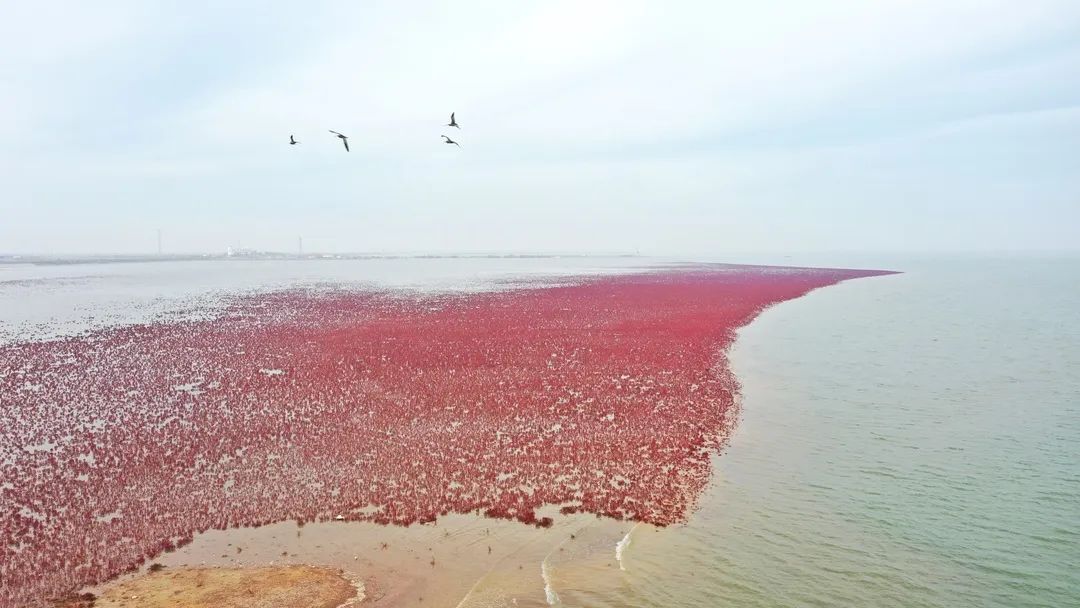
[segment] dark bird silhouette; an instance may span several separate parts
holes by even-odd
[[[460,128],[460,126],[456,123],[455,114],[453,111],[450,118],[450,122],[446,125],[448,126],[461,129]]]
[[[342,140],[342,141],[347,152],[348,150],[349,152],[348,137],[333,130],[328,130]]]
[[[293,135],[290,135],[290,145],[295,145],[300,142],[295,140]]]
[[[446,135],[442,135],[442,137],[446,140],[445,143],[447,144],[451,144],[456,145],[460,148],[460,144],[458,142],[454,141],[447,136]]]

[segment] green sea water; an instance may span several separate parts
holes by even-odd
[[[596,592],[559,592],[567,605],[716,606],[1003,606],[1080,606],[1080,261],[1073,259],[922,258],[874,261],[869,265],[903,270],[905,274],[846,282],[773,307],[742,331],[730,358],[743,387],[742,419],[726,453],[715,459],[716,478],[688,524],[658,531],[639,528],[624,554],[623,582]]]

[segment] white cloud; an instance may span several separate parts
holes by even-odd
[[[1080,87],[1071,76],[1080,65],[1080,5],[1063,1],[758,2],[563,2],[316,3],[300,7],[247,3],[207,6],[133,2],[20,4],[0,28],[4,96],[0,96],[0,171],[10,187],[0,210],[19,222],[0,222],[0,250],[34,248],[64,210],[92,205],[109,244],[143,246],[125,235],[168,220],[193,249],[219,247],[220,232],[251,233],[251,241],[277,242],[272,233],[300,229],[360,248],[423,249],[428,242],[474,249],[505,244],[542,249],[627,248],[643,240],[667,247],[790,248],[847,241],[861,246],[900,236],[888,222],[906,205],[887,188],[914,175],[933,175],[922,195],[947,208],[972,180],[961,154],[935,156],[927,131],[948,129],[951,145],[994,152],[981,135],[1016,113],[1080,103]],[[1023,120],[1004,136],[1047,156],[1077,138],[1074,129],[1045,130]],[[1019,160],[1008,178],[1015,184],[1032,175],[1032,193],[1054,206],[1043,167]],[[814,219],[841,211],[859,219],[868,238]],[[461,150],[439,143],[449,111],[459,113]],[[345,155],[328,128],[351,134],[354,152]],[[479,240],[444,234],[450,225],[461,231],[486,227]],[[944,166],[913,167],[920,154]],[[708,236],[710,229],[731,231],[720,243]],[[80,226],[73,225],[66,243],[79,243]],[[303,143],[293,149],[284,144],[291,132]],[[1003,198],[1002,218],[1016,212]],[[984,190],[1004,175],[986,175]],[[249,225],[259,208],[261,229]]]

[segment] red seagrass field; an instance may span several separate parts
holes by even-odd
[[[573,280],[568,284],[482,293],[428,295],[342,288],[296,289],[238,296],[214,319],[159,322],[105,328],[74,337],[11,343],[0,348],[0,607],[34,605],[121,574],[207,530],[294,520],[346,519],[398,525],[430,522],[447,513],[477,513],[543,527],[552,521],[535,513],[543,505],[663,526],[686,519],[710,476],[709,457],[721,448],[735,421],[738,386],[724,358],[738,330],[766,307],[843,280],[880,274],[868,271],[749,267],[705,267]]]

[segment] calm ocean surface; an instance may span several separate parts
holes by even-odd
[[[1080,259],[786,257],[746,257],[727,261],[895,269],[905,274],[850,281],[771,308],[741,332],[730,358],[743,387],[742,419],[726,452],[715,459],[715,479],[688,523],[666,529],[598,522],[574,544],[529,533],[539,558],[528,552],[525,586],[532,590],[518,605],[714,607],[719,606],[1080,606]],[[188,311],[190,295],[316,281],[352,281],[405,287],[458,289],[476,282],[497,283],[516,277],[622,271],[657,260],[576,260],[521,261],[245,262],[0,267],[0,342],[30,332],[44,335]],[[622,537],[621,562],[616,563],[614,541]],[[586,549],[582,542],[591,533],[598,539]],[[482,530],[486,522],[459,523]],[[562,549],[583,546],[576,555]]]
[[[848,260],[845,265],[902,269],[906,274],[847,282],[774,307],[741,332],[731,358],[743,386],[743,418],[726,453],[716,459],[716,479],[697,512],[685,527],[634,535],[625,563],[626,584],[618,598],[583,598],[581,605],[730,606],[1080,606],[1080,259],[923,259]]]

